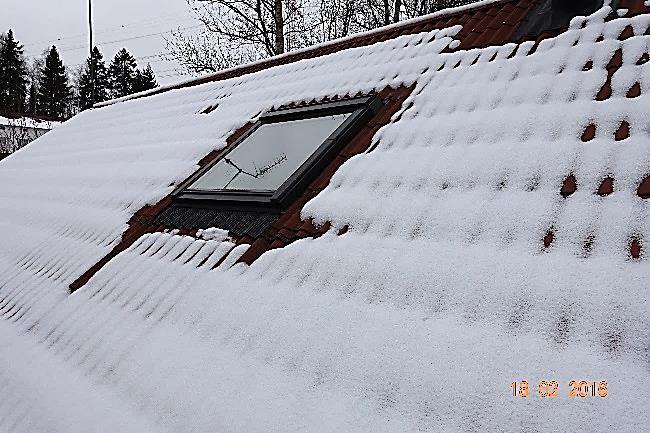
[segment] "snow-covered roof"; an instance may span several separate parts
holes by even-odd
[[[570,431],[643,432],[650,423],[649,291],[650,267],[643,245],[650,237],[650,203],[639,187],[650,173],[649,118],[650,61],[650,5],[622,0],[629,13],[612,16],[607,5],[591,16],[575,18],[567,32],[535,42],[463,45],[466,26],[437,21],[439,26],[236,75],[197,83],[83,112],[0,164],[0,385],[0,428],[10,432],[191,431],[271,432],[542,431],[552,425]],[[103,262],[133,224],[152,224],[133,215],[164,200],[177,185],[197,170],[197,162],[224,146],[233,133],[274,106],[382,90],[387,87],[411,89],[402,106],[372,138],[371,148],[344,161],[324,189],[300,208],[300,217],[331,228],[319,238],[306,237],[261,255],[249,265],[237,261],[250,247],[216,228],[190,236],[155,228],[131,241],[127,250]],[[608,397],[569,397],[571,380],[609,383]],[[558,398],[539,398],[536,385],[542,380],[559,382]],[[530,397],[512,397],[511,381],[529,381]],[[69,285],[100,262],[86,284],[70,296]],[[531,2],[513,0],[463,11],[486,15],[485,9]],[[597,194],[605,177],[613,180],[613,190]],[[631,241],[640,249],[640,258],[631,258]]]

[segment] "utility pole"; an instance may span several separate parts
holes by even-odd
[[[92,11],[92,0],[88,0],[88,13],[89,35],[89,41],[90,45],[89,47],[90,57],[90,62],[89,69],[91,81],[91,93],[90,98],[91,106],[94,105],[95,97],[95,71],[93,55],[93,34]]]

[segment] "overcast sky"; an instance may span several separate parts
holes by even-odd
[[[164,84],[182,79],[178,74],[179,65],[162,60],[160,54],[165,52],[164,35],[160,34],[180,27],[189,32],[195,31],[196,21],[192,19],[185,0],[93,0],[93,18],[95,30],[95,44],[99,46],[108,62],[120,48],[125,47],[138,59],[139,66],[145,66],[149,61],[159,77],[159,82]],[[25,54],[29,57],[38,56],[52,44],[57,46],[65,64],[74,69],[88,56],[87,0],[0,0],[0,32],[6,32],[10,27],[14,32],[16,37],[24,46]]]

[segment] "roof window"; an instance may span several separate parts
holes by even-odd
[[[202,201],[220,204],[247,204],[281,206],[301,191],[333,157],[367,122],[381,104],[379,97],[365,97],[330,103],[271,111],[266,113],[240,138],[222,152],[221,156],[183,183],[175,192],[177,200]]]

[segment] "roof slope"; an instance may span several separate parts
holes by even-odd
[[[587,422],[618,432],[642,431],[649,423],[650,352],[649,261],[629,258],[629,242],[650,238],[649,203],[636,193],[640,182],[650,173],[649,23],[648,7],[609,21],[607,6],[590,17],[576,19],[568,31],[546,40],[469,49],[457,48],[462,26],[420,32],[84,112],[0,164],[0,184],[15,186],[0,190],[0,318],[0,380],[7,397],[0,405],[0,431],[219,431],[248,432],[543,431],[550,422],[576,431]],[[373,150],[351,158],[335,174],[327,188],[304,207],[302,217],[333,224],[328,234],[264,253],[253,265],[234,264],[246,250],[215,229],[196,238],[169,233],[146,234],[97,273],[83,289],[68,297],[67,286],[118,243],[129,217],[144,205],[156,203],[196,169],[196,163],[240,127],[272,106],[382,89],[387,86],[415,85],[403,108],[373,138]],[[509,383],[528,379],[534,393],[537,380],[557,380],[561,385],[559,399],[512,398]],[[608,381],[611,395],[606,398],[567,398],[569,380]],[[595,193],[607,176],[613,179],[613,193],[601,196]],[[74,383],[69,393],[61,392],[63,379]],[[120,427],[115,412],[134,422]],[[198,113],[217,103],[219,107],[208,115]]]

